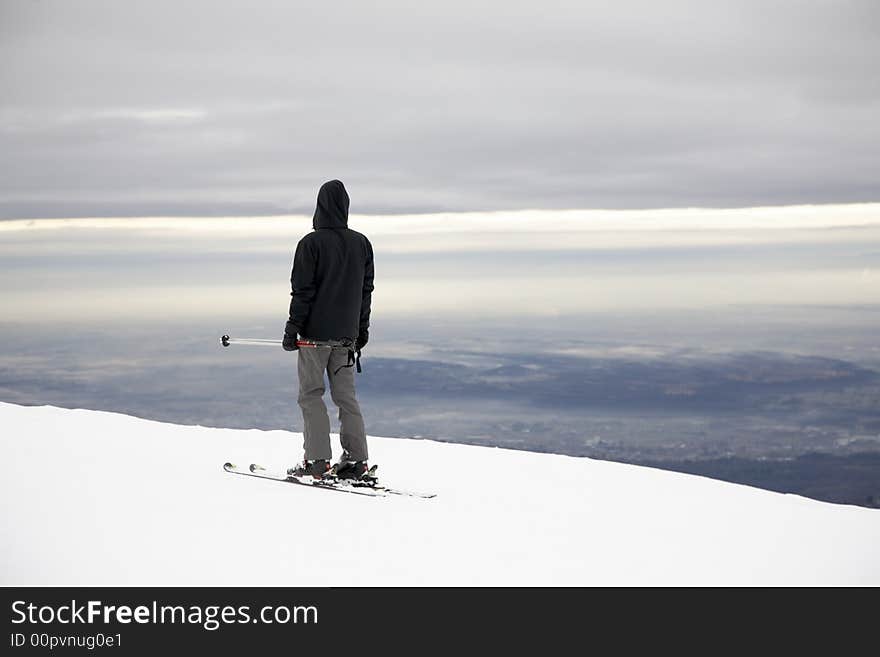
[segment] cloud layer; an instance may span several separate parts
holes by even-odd
[[[783,307],[795,304],[876,304],[880,280],[880,204],[838,206],[669,211],[538,211],[406,216],[351,216],[351,226],[368,234],[376,252],[377,280],[372,304],[378,317],[512,318],[526,323],[551,322],[562,316],[642,310],[696,309],[711,313],[729,305],[758,304]],[[29,322],[97,320],[269,316],[287,316],[291,257],[297,241],[312,228],[308,216],[252,218],[108,218],[0,221],[0,303],[7,321]]]
[[[350,186],[354,209],[368,214],[542,208],[718,207],[877,200],[876,178],[880,165],[880,40],[880,6],[868,0],[824,2],[479,2],[362,3],[234,2],[43,2],[4,3],[0,11],[0,152],[0,217],[266,214],[309,211],[320,182],[338,176]]]

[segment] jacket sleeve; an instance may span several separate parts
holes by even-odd
[[[371,307],[371,295],[374,288],[374,272],[373,251],[371,243],[365,237],[366,256],[365,269],[362,293],[361,310],[360,314],[359,327],[360,332],[364,332],[369,328]]]
[[[291,299],[289,311],[289,322],[295,326],[298,332],[302,331],[307,322],[316,292],[315,276],[316,264],[315,254],[309,244],[300,241],[296,248],[291,275]]]

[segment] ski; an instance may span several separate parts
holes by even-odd
[[[385,491],[367,487],[359,488],[351,486],[342,485],[335,481],[317,480],[310,481],[286,474],[272,472],[256,464],[252,464],[248,469],[242,469],[234,464],[228,462],[223,465],[227,473],[249,476],[310,487],[325,490],[336,491],[374,497],[383,497],[387,495]]]
[[[411,497],[426,499],[431,499],[436,497],[436,493],[431,493],[416,491],[402,489],[390,488],[383,486],[377,486],[382,490],[389,495],[393,495]]]
[[[310,480],[283,473],[274,472],[258,464],[252,464],[245,470],[227,461],[224,465],[224,470],[229,473],[250,476],[327,490],[331,490],[373,497],[384,497],[392,495],[430,499],[437,496],[433,493],[428,493],[392,488],[377,484],[360,484],[346,480],[332,479],[318,479]],[[376,466],[372,467],[370,472],[375,473]]]

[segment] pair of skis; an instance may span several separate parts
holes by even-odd
[[[229,473],[255,477],[321,489],[355,494],[373,497],[384,497],[394,495],[423,498],[428,499],[437,496],[432,493],[426,493],[390,488],[379,484],[375,480],[367,482],[330,478],[314,479],[310,477],[298,477],[287,473],[275,472],[257,464],[250,464],[247,469],[241,468],[227,461],[224,465],[224,470]],[[375,472],[375,465],[371,471]]]

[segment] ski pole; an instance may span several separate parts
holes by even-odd
[[[223,335],[221,338],[221,343],[224,347],[228,347],[231,344],[262,345],[281,345],[281,340],[275,340],[256,338],[232,338],[228,335]]]
[[[221,336],[221,344],[225,347],[235,344],[258,346],[276,346],[281,344],[282,340],[255,338],[232,338],[228,335]],[[297,340],[296,343],[299,348],[312,348],[320,346],[318,343],[304,340]]]

